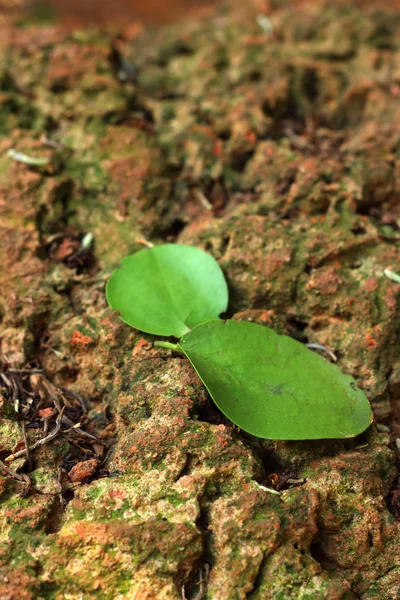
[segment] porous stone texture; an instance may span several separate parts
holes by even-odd
[[[384,276],[385,269],[397,270],[399,262],[400,11],[394,6],[272,2],[259,24],[254,15],[221,10],[205,21],[185,22],[155,30],[132,28],[120,34],[91,31],[66,31],[60,25],[0,22],[0,178],[1,334],[0,460],[24,448],[22,428],[14,410],[18,394],[40,401],[40,422],[55,426],[56,412],[50,407],[64,394],[72,406],[82,397],[88,409],[79,419],[80,444],[64,423],[57,437],[36,449],[29,462],[23,456],[0,469],[0,599],[201,600],[371,599],[389,600],[400,597],[400,502],[397,473],[399,422],[399,284]],[[354,376],[370,398],[378,425],[353,441],[280,442],[256,440],[233,426],[218,412],[187,360],[152,346],[153,338],[129,328],[107,307],[103,286],[120,259],[147,244],[165,241],[192,244],[213,254],[223,269],[230,289],[229,317],[261,323],[305,342],[323,344],[335,353],[341,368]],[[51,160],[45,167],[30,168],[7,157],[9,148]],[[42,425],[25,429],[30,445],[42,438]],[[81,243],[90,232],[94,244],[85,252]],[[9,382],[24,377],[17,393]]]

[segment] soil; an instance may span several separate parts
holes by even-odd
[[[63,25],[4,15],[0,22],[0,326],[1,330],[0,419],[0,599],[201,600],[394,599],[400,597],[400,482],[398,473],[400,437],[399,283],[395,280],[400,258],[400,10],[395,1],[380,8],[372,3],[270,2],[259,15],[221,8],[204,18],[151,28],[133,25],[121,30],[65,29]],[[341,369],[352,374],[371,400],[376,422],[365,434],[347,441],[279,442],[258,440],[234,427],[218,412],[187,360],[152,346],[154,338],[129,328],[107,307],[103,286],[121,258],[148,245],[167,241],[193,244],[213,254],[224,270],[230,289],[229,317],[268,325],[303,342],[322,344],[333,352]],[[9,149],[49,160],[41,167],[12,160]]]

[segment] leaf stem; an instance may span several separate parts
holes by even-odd
[[[155,347],[159,347],[169,349],[179,353],[183,354],[183,352],[179,344],[174,344],[169,342],[159,341],[155,341],[154,344]]]

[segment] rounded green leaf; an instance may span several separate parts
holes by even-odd
[[[354,437],[368,428],[372,420],[370,405],[363,391],[358,389],[353,378],[342,373],[338,368],[290,337],[278,335],[271,329],[248,322],[220,321],[202,324],[182,337],[180,346],[193,365],[219,409],[234,423],[247,432],[262,438],[292,440]]]
[[[216,319],[228,308],[228,290],[221,268],[212,256],[197,248],[185,245],[165,244],[148,249],[144,249],[121,260],[121,268],[114,271],[106,287],[106,294],[109,305],[120,312],[123,321],[135,328],[151,334],[180,337],[194,327],[204,322]]]

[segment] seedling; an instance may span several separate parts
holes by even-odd
[[[213,257],[197,248],[183,245],[166,244],[143,250],[122,260],[120,269],[115,270],[107,285],[106,294],[109,305],[120,312],[121,319],[132,327],[148,333],[179,338],[178,344],[165,341],[154,342],[156,346],[167,348],[183,354],[187,357],[200,377],[218,408],[235,424],[245,431],[262,438],[292,440],[354,437],[368,428],[372,420],[372,412],[367,398],[351,376],[344,374],[334,365],[292,338],[278,334],[269,328],[249,322],[223,321],[218,316],[227,310],[228,300],[227,284],[221,269]]]
[[[384,270],[384,274],[387,278],[396,283],[400,283],[400,275],[389,269],[388,268]]]
[[[33,157],[21,152],[19,152],[13,149],[9,149],[7,154],[11,158],[18,162],[31,166],[38,166],[38,167],[47,165],[51,161],[47,158],[43,158]]]

